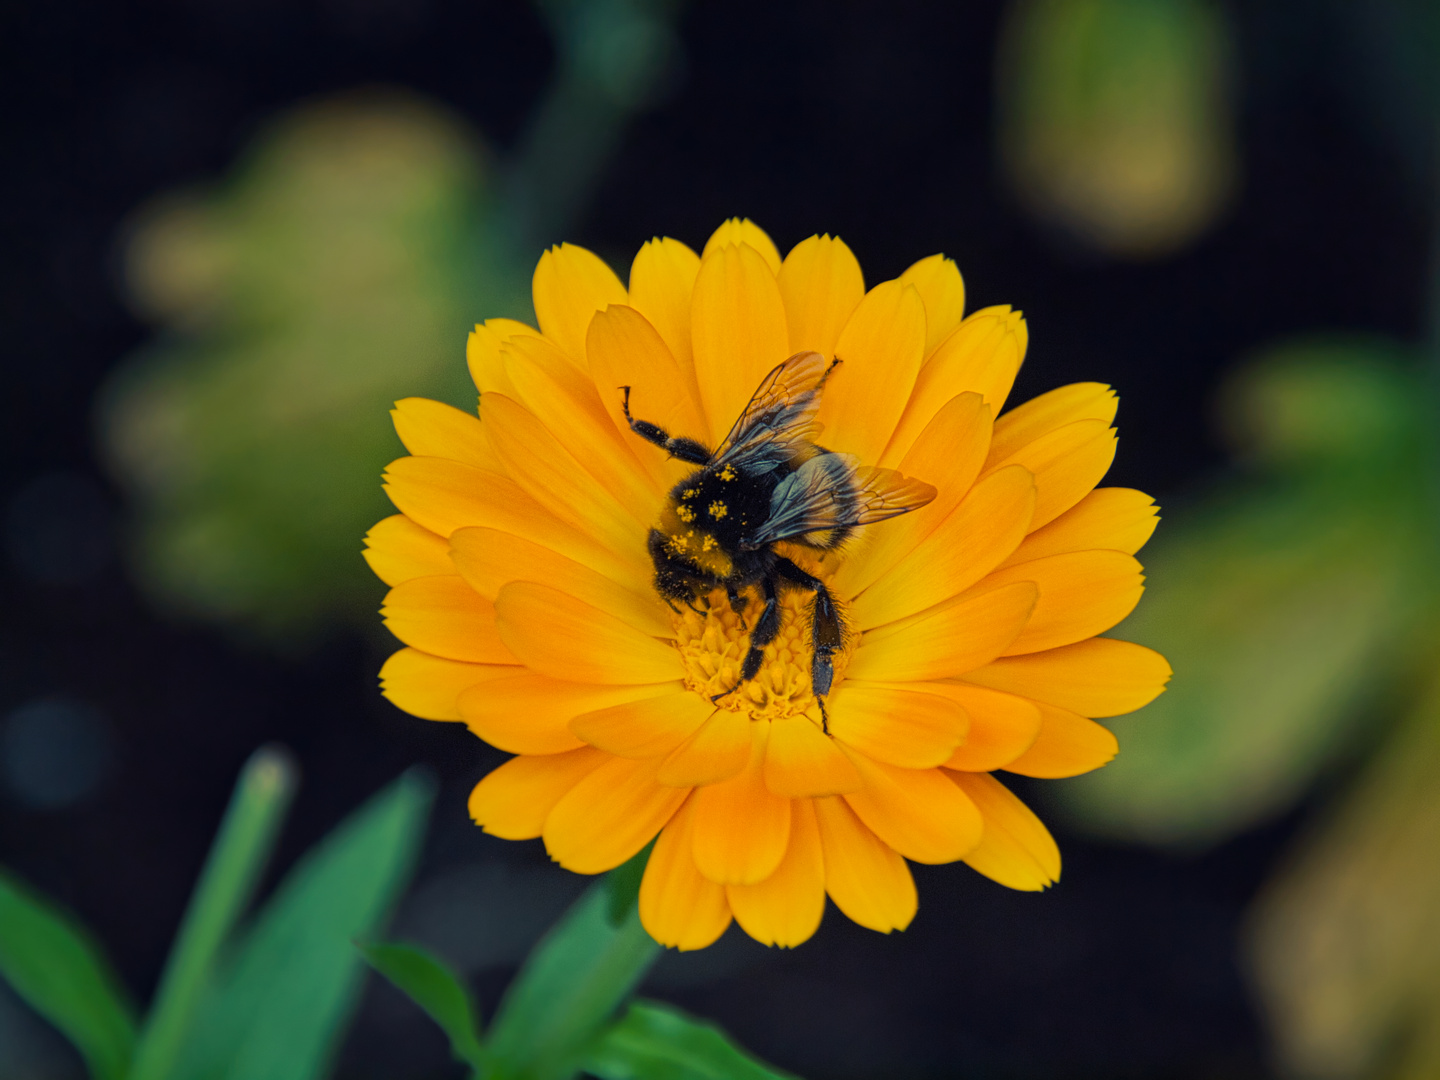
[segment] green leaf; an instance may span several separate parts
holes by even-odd
[[[377,943],[357,946],[368,963],[418,1005],[439,1025],[449,1038],[454,1057],[471,1065],[478,1073],[482,1067],[483,1052],[479,1037],[477,1013],[469,991],[450,968],[430,953],[415,946]]]
[[[609,920],[610,894],[608,884],[602,880],[591,887],[537,946],[506,993],[492,1027],[488,1048],[493,1076],[548,1080],[565,1080],[578,1072],[591,1045],[660,953],[660,947],[645,931],[633,906],[617,928]]]
[[[409,773],[353,814],[294,867],[246,934],[225,977],[217,981],[203,1008],[204,1017],[181,1076],[238,1080],[307,1080],[322,1075],[358,1000],[364,965],[352,942],[376,935],[410,876],[431,797],[429,783]]]
[[[610,900],[607,913],[611,926],[619,928],[637,905],[641,883],[654,843],[653,839],[649,844],[625,863],[608,873],[603,880]]]
[[[192,1028],[222,950],[251,899],[271,853],[297,782],[296,768],[287,753],[275,747],[262,747],[246,762],[172,948],[134,1057],[131,1080],[163,1080],[171,1075]]]
[[[1251,907],[1246,941],[1250,971],[1264,1007],[1274,1052],[1285,1076],[1419,1078],[1440,1076],[1440,858],[1440,801],[1435,798],[1440,767],[1440,683],[1432,669],[1429,691],[1387,738],[1341,798],[1322,809]]]
[[[92,1076],[100,1080],[122,1080],[128,1068],[135,1039],[133,1013],[101,950],[81,925],[8,873],[0,869],[0,973],[27,1003],[67,1036],[84,1058]]]
[[[604,1034],[585,1061],[584,1071],[604,1080],[780,1080],[788,1076],[750,1056],[713,1023],[697,1020],[664,1003],[637,1001],[631,1005],[625,1017]]]

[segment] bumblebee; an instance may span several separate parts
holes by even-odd
[[[656,424],[632,417],[629,405],[631,387],[623,387],[623,412],[632,432],[676,458],[699,467],[673,487],[657,524],[648,534],[648,549],[655,567],[654,587],[674,611],[678,602],[691,606],[717,589],[724,589],[733,610],[740,615],[746,606],[744,591],[759,588],[765,605],[755,623],[737,684],[711,698],[718,702],[759,673],[765,647],[777,637],[781,626],[780,589],[811,591],[812,690],[820,704],[823,728],[829,732],[824,702],[833,681],[833,654],[844,645],[846,631],[827,585],[775,550],[783,542],[821,553],[839,549],[857,528],[914,510],[930,502],[936,493],[932,486],[888,469],[861,466],[854,456],[831,451],[813,442],[821,428],[815,421],[823,387],[839,360],[828,362],[818,353],[801,351],[770,371],[715,452],[693,438],[672,435]]]

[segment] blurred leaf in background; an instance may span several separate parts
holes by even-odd
[[[523,277],[476,241],[487,206],[482,152],[475,135],[437,106],[406,94],[369,92],[303,105],[273,121],[223,184],[162,199],[139,213],[125,251],[127,284],[136,307],[165,331],[155,342],[123,364],[102,398],[104,443],[112,468],[132,493],[139,524],[133,563],[144,586],[169,606],[269,635],[300,635],[331,611],[372,607],[375,599],[357,552],[357,538],[386,507],[375,477],[400,449],[385,415],[395,399],[417,393],[471,408],[473,391],[455,357],[476,311],[527,316]]]
[[[1107,768],[1066,783],[1061,796],[1073,816],[1089,830],[1121,839],[1195,847],[1217,842],[1289,808],[1374,713],[1366,711],[1418,662],[1422,643],[1417,633],[1435,599],[1434,536],[1430,529],[1424,429],[1429,405],[1421,376],[1410,358],[1377,341],[1315,341],[1277,349],[1241,371],[1228,390],[1221,410],[1243,466],[1168,520],[1147,552],[1148,602],[1122,626],[1122,635],[1166,652],[1179,674],[1167,693],[1142,712],[1109,722],[1124,750]]]
[[[1324,820],[1260,897],[1251,919],[1250,956],[1281,1064],[1290,1075],[1326,1080],[1372,1077],[1419,1080],[1440,1075],[1440,796],[1440,687],[1438,683],[1371,763],[1342,803]]]
[[[1039,219],[1054,224],[1087,245],[1114,256],[1141,259],[1168,255],[1203,233],[1225,208],[1236,186],[1237,166],[1230,93],[1232,45],[1224,11],[1207,0],[1013,0],[1005,16],[997,60],[1000,154],[1019,196]]]

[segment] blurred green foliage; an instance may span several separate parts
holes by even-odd
[[[1293,1074],[1327,1080],[1369,1076],[1422,1080],[1440,1075],[1440,683],[1435,683],[1362,773],[1353,789],[1322,820],[1259,900],[1251,922],[1251,958],[1281,1057]]]
[[[420,394],[466,406],[473,392],[456,357],[478,302],[490,313],[527,314],[518,277],[474,241],[487,205],[481,154],[475,137],[435,106],[396,94],[368,94],[303,106],[271,125],[227,182],[213,189],[164,198],[138,216],[128,248],[127,279],[138,308],[167,329],[163,337],[124,365],[101,402],[105,444],[114,468],[133,494],[138,522],[135,563],[144,584],[171,606],[271,635],[302,634],[330,611],[370,608],[375,600],[356,554],[359,536],[387,510],[375,477],[401,449],[389,426],[387,411],[398,397]]]
[[[1314,342],[1279,348],[1244,369],[1230,384],[1219,411],[1240,457],[1238,469],[1168,517],[1145,555],[1148,596],[1118,632],[1158,649],[1170,659],[1178,675],[1168,692],[1140,713],[1110,721],[1123,750],[1107,768],[1059,786],[1066,806],[1088,829],[1113,837],[1184,846],[1207,845],[1290,808],[1337,754],[1356,745],[1358,724],[1376,724],[1375,708],[1420,661],[1436,598],[1435,539],[1430,498],[1429,397],[1416,360],[1378,342]]]
[[[100,400],[102,443],[112,469],[133,498],[132,565],[149,594],[168,608],[281,644],[304,641],[325,625],[352,616],[372,621],[378,590],[359,557],[360,536],[389,509],[377,482],[384,465],[403,452],[386,416],[395,399],[419,395],[474,408],[462,356],[466,334],[477,320],[500,316],[532,320],[529,273],[541,248],[562,238],[602,174],[630,116],[662,97],[682,60],[673,27],[680,0],[544,0],[539,4],[556,44],[556,64],[551,81],[507,161],[488,158],[479,136],[440,106],[402,91],[369,91],[303,104],[273,119],[223,182],[161,197],[135,214],[125,246],[126,283],[136,309],[161,330],[155,341],[123,363]]]
[[[1230,95],[1231,43],[1224,10],[1207,0],[1014,0],[1006,13],[997,62],[998,129],[1002,159],[1019,196],[1037,217],[1053,224],[1089,246],[1124,258],[1149,258],[1171,253],[1202,233],[1224,209],[1236,185],[1237,165]]]
[[[368,802],[301,858],[246,926],[238,925],[275,843],[296,780],[285,754],[262,748],[246,765],[183,922],[149,1016],[138,1031],[133,1012],[102,951],[81,925],[44,898],[0,870],[0,976],[79,1049],[94,1080],[318,1080],[325,1077],[356,1009],[366,962],[414,1001],[445,1031],[455,1056],[483,1080],[570,1080],[583,1071],[608,1080],[784,1080],[715,1028],[660,1003],[630,1003],[634,990],[663,950],[640,926],[636,893],[649,849],[591,886],[536,946],[507,991],[489,1031],[484,1033],[469,989],[442,960],[415,946],[374,942],[411,875],[432,796],[429,783],[408,774]]]
[[[16,991],[70,1040],[82,1056],[94,1080],[125,1080],[136,1037],[134,1011],[101,949],[78,922],[7,873],[0,871],[0,972]]]
[[[357,1004],[363,965],[352,939],[377,934],[410,876],[431,800],[430,784],[408,774],[352,815],[296,864],[245,928],[236,925],[270,853],[293,786],[293,773],[285,756],[263,749],[247,763],[174,947],[152,1013],[136,1037],[129,1006],[104,957],[85,930],[46,899],[0,876],[0,976],[77,1046],[96,1080],[310,1080],[328,1074],[331,1058]]]
[[[472,1076],[484,1080],[568,1080],[581,1072],[606,1080],[785,1080],[785,1076],[748,1054],[715,1025],[695,1019],[662,1002],[626,1001],[662,950],[640,926],[637,907],[638,879],[650,854],[648,848],[590,888],[538,944],[507,991],[490,1031],[484,1034],[467,987],[442,961],[415,946],[386,944],[362,948],[369,963],[420,1006],[447,1034],[454,1057],[471,1065]],[[621,898],[629,904],[616,918],[615,908]]]

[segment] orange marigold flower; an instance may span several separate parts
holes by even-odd
[[[964,284],[953,262],[937,255],[866,291],[858,262],[839,238],[811,236],[782,259],[768,236],[749,221],[727,221],[698,255],[674,239],[652,239],[634,258],[628,288],[590,251],[565,244],[542,255],[532,285],[539,330],[501,318],[475,328],[467,356],[480,395],[479,418],[430,400],[404,399],[393,414],[408,455],[389,466],[386,489],[399,511],[367,535],[369,565],[389,584],[386,624],[405,645],[381,671],[385,695],[420,718],[456,721],[515,757],[479,782],[469,806],[484,830],[507,839],[541,838],[558,864],[585,875],[613,869],[658,837],[640,888],[640,918],[658,942],[688,950],[712,944],[733,919],[760,942],[794,947],[817,930],[827,895],[853,921],[883,932],[908,926],[918,903],[908,864],[961,861],[1012,889],[1040,890],[1059,878],[1060,854],[1043,824],[992,773],[1066,777],[1100,767],[1117,752],[1113,735],[1092,720],[1136,710],[1161,692],[1171,669],[1153,650],[1099,635],[1129,614],[1143,590],[1136,553],[1157,523],[1152,499],[1133,489],[1096,488],[1115,455],[1115,393],[1098,383],[1063,386],[996,419],[1023,359],[1028,335],[1022,315],[1002,305],[963,315]],[[890,469],[916,480],[908,513],[863,525],[836,551],[822,541],[775,544],[793,574],[776,589],[780,618],[751,679],[740,678],[767,591],[755,580],[728,598],[719,571],[688,603],[667,604],[647,541],[653,529],[674,552],[681,520],[720,521],[728,509],[708,496],[693,508],[666,495],[698,465],[670,456],[627,422],[625,390],[634,416],[691,442],[690,458],[720,446],[769,372],[805,351],[841,361],[816,389],[823,448],[852,456],[855,477]],[[816,595],[799,578],[819,583],[833,600],[841,643],[816,650]],[[834,681],[822,702],[811,685],[816,651],[826,652]]]

